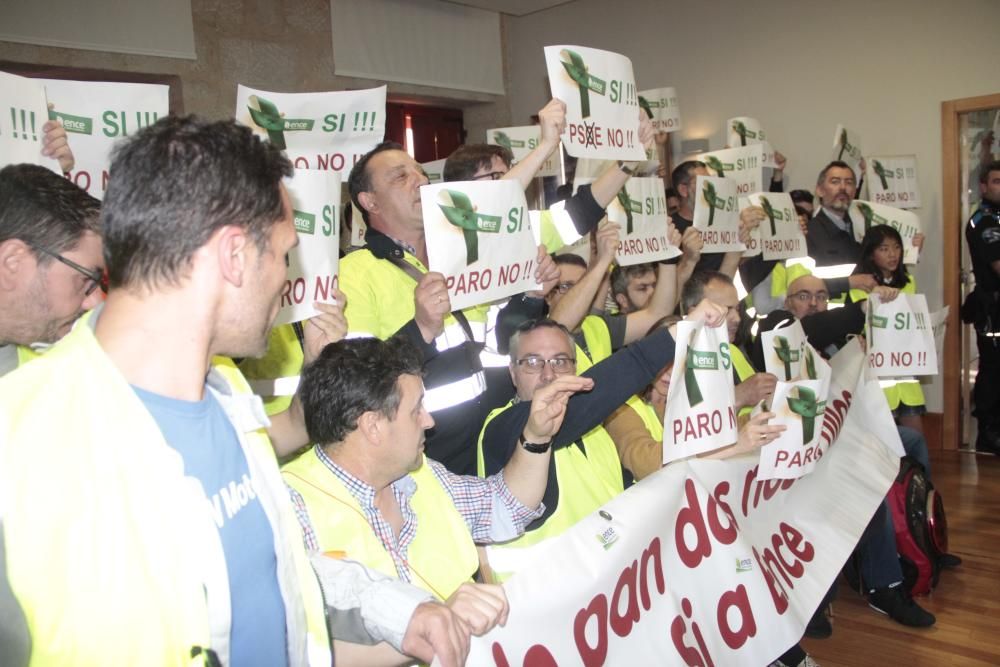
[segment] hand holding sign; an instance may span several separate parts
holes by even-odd
[[[318,314],[306,321],[303,328],[304,339],[303,350],[306,365],[316,359],[327,345],[343,339],[346,335],[348,330],[347,321],[344,315],[344,309],[346,305],[346,295],[336,287],[337,283],[336,278],[331,293],[331,303],[318,302],[313,305]]]
[[[421,278],[416,287],[414,293],[415,314],[414,319],[423,336],[425,342],[430,343],[443,332],[444,324],[444,318],[451,311],[451,307],[445,277],[439,272],[428,272]]]
[[[57,120],[48,120],[43,126],[43,140],[42,155],[57,160],[64,174],[69,172],[73,169],[75,162],[73,153],[69,146],[66,131]]]

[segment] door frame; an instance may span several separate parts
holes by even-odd
[[[960,319],[961,297],[960,273],[962,264],[962,236],[965,222],[962,218],[960,192],[961,175],[959,121],[960,114],[996,108],[1000,108],[1000,93],[945,101],[941,104],[942,141],[942,184],[943,264],[943,302],[949,309],[944,347],[943,372],[943,409],[942,442],[944,450],[958,450],[962,441],[962,418],[961,407],[963,370],[961,353],[963,324]]]

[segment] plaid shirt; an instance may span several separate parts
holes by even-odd
[[[519,502],[505,484],[502,471],[485,479],[477,477],[454,475],[437,462],[426,458],[426,463],[449,496],[468,527],[474,541],[481,544],[505,541],[514,538],[523,533],[527,524],[544,513],[544,504],[533,511]],[[417,488],[416,482],[408,475],[394,482],[391,487],[403,518],[403,524],[398,539],[375,505],[375,489],[350,474],[331,460],[318,445],[313,448],[318,458],[349,491],[358,503],[375,533],[393,559],[399,579],[411,581],[407,555],[409,546],[416,535],[418,520],[410,505],[410,500]],[[306,548],[316,552],[320,547],[304,501],[298,492],[289,487],[291,498],[302,529]]]

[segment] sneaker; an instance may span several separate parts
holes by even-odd
[[[1000,455],[1000,432],[989,427],[985,428],[981,427],[975,445],[976,453],[991,455]]]
[[[911,627],[928,627],[934,625],[936,619],[934,615],[920,607],[904,589],[903,585],[897,584],[890,587],[871,590],[868,595],[869,606],[877,612],[887,615],[900,624]]]
[[[828,638],[832,635],[833,629],[831,624],[825,613],[825,608],[820,608],[814,614],[807,624],[804,635],[808,638],[815,639],[824,639]]]

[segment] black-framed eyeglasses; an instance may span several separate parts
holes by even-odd
[[[506,171],[495,171],[475,176],[471,179],[477,181],[482,180],[499,180],[506,175]]]
[[[531,374],[536,374],[541,373],[546,364],[548,365],[555,374],[565,374],[575,371],[575,358],[562,356],[546,359],[535,356],[529,356],[515,361],[515,363],[525,372]]]
[[[107,284],[103,271],[96,269],[88,269],[58,253],[36,244],[31,244],[32,248],[55,259],[83,275],[88,279],[84,284],[84,296],[90,296],[99,286],[103,292],[107,294]]]
[[[812,293],[807,291],[801,291],[791,295],[791,298],[803,303],[808,303],[814,301],[821,304],[827,302],[829,298],[829,294],[825,292]]]

